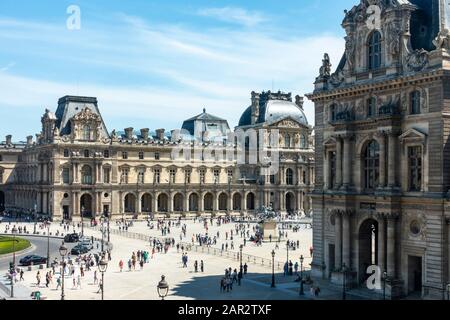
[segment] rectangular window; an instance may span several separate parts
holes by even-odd
[[[376,114],[375,109],[376,111],[376,99],[372,97],[367,100],[367,117],[370,117],[368,118],[375,116]]]
[[[84,156],[85,158],[89,158],[90,157],[90,153],[89,150],[84,150]]]
[[[64,155],[64,157],[67,158],[69,157],[69,150],[68,149],[64,149],[64,153],[63,151]]]
[[[63,177],[63,183],[65,184],[69,184],[70,182],[70,172],[69,168],[63,168],[62,179]]]
[[[103,171],[103,182],[107,184],[111,183],[110,182],[110,169],[108,168],[104,168]]]
[[[126,152],[122,152],[122,159],[126,160],[127,158],[128,160],[128,153]]]
[[[139,158],[140,160],[144,160],[144,152],[139,152]]]
[[[154,172],[154,182],[158,184],[160,183],[160,169],[155,169]]]
[[[336,152],[330,152],[329,157],[330,155],[330,167],[329,178],[330,180],[329,185],[332,190],[333,188],[335,183],[336,171]]]
[[[103,152],[104,158],[109,158],[110,156],[109,150],[104,150],[104,154]]]
[[[270,184],[275,184],[275,175],[270,175]]]
[[[155,155],[155,160],[160,160],[160,154],[156,152]]]
[[[409,191],[421,191],[422,187],[422,149],[419,145],[414,147],[408,147],[409,173]]]
[[[414,115],[415,114],[420,114],[421,112],[420,99],[421,101],[420,92],[416,90],[410,94],[410,113]]]
[[[227,172],[228,180],[231,182],[233,179],[234,174],[233,169],[228,169]]]

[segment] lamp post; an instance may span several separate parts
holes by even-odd
[[[346,270],[347,272],[345,262],[342,266],[343,276],[343,288],[342,299],[345,300],[346,300]]]
[[[168,283],[166,282],[165,277],[164,275],[161,276],[161,280],[158,284],[157,287],[157,291],[160,298],[162,298],[162,301],[168,295],[169,287]]]
[[[82,229],[81,234],[82,232],[82,237],[84,237],[84,225],[83,218],[85,214],[85,208],[86,207],[82,206],[81,217],[81,225]]]
[[[62,273],[61,271],[62,277],[62,284],[61,289],[62,287],[61,296],[61,300],[65,300],[64,289],[64,279],[65,261],[65,257],[68,251],[67,247],[65,247],[64,242],[63,242],[59,249],[59,252],[62,258]]]
[[[50,237],[49,235],[50,225],[49,221],[45,222],[47,223],[47,262],[46,264],[47,268],[50,268]]]
[[[287,256],[286,265],[288,269],[287,270],[286,276],[287,274],[288,276],[289,268],[289,240],[287,240],[286,245],[287,252]]]
[[[272,254],[271,252],[272,258],[272,279],[271,288],[275,288],[275,279],[274,268],[274,264],[275,250],[272,250]]]
[[[383,300],[386,300],[386,287],[387,273],[385,270],[383,273]]]
[[[304,258],[302,254],[300,257],[300,290],[299,294],[302,295],[304,295],[304,290],[303,273],[303,266]]]
[[[105,232],[104,227],[104,215],[100,217],[101,227],[101,232],[102,236],[101,243],[101,251],[103,254],[104,250],[104,236]]]
[[[16,265],[15,246],[15,241],[16,243],[15,235],[17,231],[15,225],[11,231],[13,235],[13,258],[11,274],[11,298],[14,298],[14,275],[16,271]]]
[[[104,273],[105,273],[107,269],[108,263],[105,258],[103,255],[103,257],[99,263],[98,265],[99,271],[100,271],[102,275],[101,290],[102,296],[101,296],[103,301],[104,299]]]
[[[243,269],[242,258],[243,246],[241,243],[240,248],[240,272],[242,276],[243,274]]]

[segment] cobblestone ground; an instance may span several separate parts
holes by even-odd
[[[182,253],[175,248],[170,248],[167,254],[161,253],[154,256],[149,263],[145,264],[143,270],[138,267],[133,271],[128,271],[126,264],[132,253],[138,250],[145,250],[151,252],[151,245],[144,240],[132,239],[121,235],[111,234],[111,242],[113,246],[112,259],[105,274],[105,299],[158,299],[156,287],[163,273],[170,286],[170,291],[167,299],[257,299],[269,300],[274,299],[310,299],[314,298],[309,292],[309,286],[305,286],[305,296],[299,296],[299,283],[294,281],[296,277],[285,277],[278,270],[276,276],[276,288],[270,288],[272,267],[249,263],[248,273],[240,286],[234,284],[232,292],[221,293],[219,284],[225,269],[229,267],[239,269],[239,261],[209,254],[191,251],[188,254],[188,268],[182,268],[181,257]],[[73,278],[68,275],[65,279],[65,295],[68,300],[77,299],[96,300],[101,298],[98,285],[94,285],[94,269],[86,273],[82,281],[81,288],[73,288]],[[25,281],[19,282],[18,286],[28,289],[28,293],[39,290],[46,299],[60,299],[61,290],[56,288],[56,279],[59,274],[59,270],[48,288],[45,287],[45,274],[47,270],[40,270],[42,277],[41,285],[37,287],[36,278],[37,270],[25,271]],[[311,245],[312,229],[302,229],[298,232],[287,231],[289,240],[300,241],[300,248],[289,252],[289,257],[295,262],[302,253],[305,257],[305,265],[309,264],[310,258],[309,249]],[[270,259],[270,251],[275,248],[276,243],[265,243],[259,247],[248,241],[243,253]],[[225,232],[234,229],[234,224],[230,223],[219,226],[210,226],[208,231],[210,235],[220,232],[220,239],[216,247],[221,248],[222,242],[226,242],[225,237]],[[150,230],[145,222],[135,222],[133,227],[129,228],[129,232],[139,233],[151,236],[161,236],[161,232],[155,229]],[[187,230],[187,237],[183,238],[183,242],[191,242],[192,235],[206,232],[201,223],[186,220]],[[339,288],[334,288],[322,290],[319,299],[334,298],[339,298]],[[286,246],[283,240],[279,245],[276,256],[277,260],[283,263],[286,259]],[[205,273],[194,272],[193,264],[195,260],[203,260],[205,265]],[[87,236],[101,237],[101,233],[97,230],[85,227],[84,231]],[[182,228],[171,228],[171,235],[166,235],[175,238],[177,242]],[[233,241],[236,253],[243,239],[235,236]],[[57,230],[64,231],[58,224],[53,224],[50,229],[54,234]],[[120,273],[119,264],[120,259],[125,263],[124,271]],[[32,232],[34,224],[27,224],[27,229]],[[109,227],[118,228],[113,221]],[[0,232],[4,231],[3,223],[0,227]]]

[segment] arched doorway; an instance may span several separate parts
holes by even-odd
[[[183,202],[184,198],[182,194],[181,193],[177,193],[174,197],[173,202],[173,208],[174,212],[182,212],[183,210]]]
[[[141,211],[144,213],[148,213],[152,212],[152,198],[150,194],[147,193],[143,195],[141,199]]]
[[[0,191],[0,213],[3,213],[5,209],[5,195],[3,191]]]
[[[204,197],[204,211],[213,211],[213,195],[210,193],[206,193]]]
[[[369,275],[367,275],[366,271],[369,266],[378,264],[378,222],[371,218],[364,221],[361,225],[359,229],[359,235],[358,239],[359,243],[359,279],[360,283],[364,283],[367,279]]]
[[[168,212],[168,197],[167,195],[163,193],[158,196],[158,212]]]
[[[196,193],[192,193],[189,197],[189,211],[194,212],[198,211],[198,207],[199,199],[198,195]]]
[[[255,196],[254,194],[250,192],[247,196],[247,210],[255,210]]]
[[[293,193],[289,192],[288,192],[285,197],[286,209],[286,210],[289,214],[293,214],[295,210],[295,197]]]
[[[228,197],[225,193],[221,193],[219,196],[219,211],[224,211],[228,210]]]
[[[242,208],[242,199],[241,194],[237,193],[236,192],[233,196],[233,210],[236,211],[240,211]]]
[[[85,194],[81,196],[80,201],[80,211],[81,209],[80,215],[82,215],[84,217],[88,217],[92,218],[93,217],[92,206],[92,196],[89,194]]]
[[[125,213],[135,213],[136,211],[136,196],[133,194],[130,193],[126,195],[124,201],[124,209]]]

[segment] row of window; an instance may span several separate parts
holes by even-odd
[[[91,157],[91,151],[86,149],[86,150],[83,151],[83,155],[86,159],[87,158]],[[64,149],[64,150],[63,154],[65,158],[69,158],[70,156],[70,152],[68,149]],[[108,150],[104,150],[103,153],[103,157],[106,158],[110,158],[110,151]],[[145,158],[144,152],[139,152],[138,155],[139,160],[144,160]],[[122,151],[122,159],[128,159],[128,152],[124,151],[123,153]],[[155,154],[154,152],[154,159],[156,160],[160,160],[160,155],[157,151]]]
[[[363,186],[366,191],[373,191],[379,187],[380,169],[380,145],[373,139],[367,146],[364,152],[362,161],[363,167]],[[412,146],[408,148],[408,191],[414,192],[418,192],[422,190],[422,171],[423,167],[422,154],[422,146]],[[330,184],[332,187],[335,183],[336,169],[336,153],[332,151],[330,161]]]

